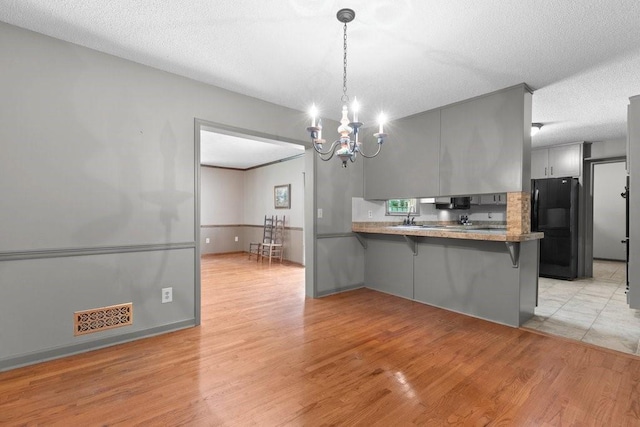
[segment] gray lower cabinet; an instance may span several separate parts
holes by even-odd
[[[537,241],[521,243],[520,262],[519,268],[513,268],[508,251],[504,242],[439,239],[426,239],[419,243],[415,264],[415,300],[435,306],[516,327],[531,317],[536,304],[537,280]]]
[[[406,298],[413,299],[413,266],[414,258],[413,253],[403,236],[389,235],[368,235],[367,242],[367,248],[365,252],[365,285],[369,288]]]
[[[431,305],[515,327],[520,326],[533,316],[537,300],[538,268],[538,240],[519,243],[520,247],[519,265],[514,268],[505,242],[436,238],[417,238],[417,255],[413,250],[411,241],[407,242],[403,236],[375,234],[367,234],[366,238],[367,248],[365,252],[365,287],[414,300]]]
[[[437,195],[439,187],[439,165],[438,160],[440,145],[440,110],[434,110],[394,121],[387,129],[388,136],[379,155],[371,159],[364,159],[364,198],[383,200],[397,198],[409,198],[431,196]],[[373,148],[370,143],[362,149],[367,153]],[[372,138],[369,134],[365,138]]]
[[[529,187],[529,175],[524,176],[523,171],[524,162],[529,162],[530,148],[530,139],[526,133],[530,131],[531,121],[531,95],[525,85],[520,85],[443,108],[441,114],[440,184],[438,195],[455,195],[518,192]]]

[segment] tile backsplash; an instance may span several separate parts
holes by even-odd
[[[420,203],[420,214],[415,216],[415,221],[456,221],[460,215],[467,215],[470,221],[499,221],[506,222],[506,205],[471,205],[470,210],[456,210],[436,209],[434,203]],[[352,222],[401,222],[404,217],[386,215],[385,201],[377,201],[365,200],[362,198],[354,197],[352,200]]]

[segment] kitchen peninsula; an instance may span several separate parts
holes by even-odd
[[[529,131],[531,124],[531,90],[525,83],[401,119],[394,123],[394,141],[389,138],[389,147],[374,159],[364,159],[364,185],[363,198],[366,203],[380,203],[392,199],[433,198],[449,198],[506,194],[505,220],[502,229],[490,228],[485,229],[403,226],[399,224],[366,222],[352,216],[352,229],[364,249],[364,286],[401,297],[507,325],[517,327],[533,316],[537,300],[539,241],[541,234],[530,233],[531,143]],[[390,218],[377,218],[367,215],[373,221],[388,221]]]
[[[505,227],[494,226],[476,227],[425,224],[408,225],[374,222],[353,222],[352,229],[359,237],[365,249],[365,284],[370,288],[446,309],[515,327],[520,326],[532,316],[537,302],[538,266],[538,240],[543,237],[542,233],[530,233],[527,228],[529,222],[519,214],[523,222],[513,221],[519,215],[511,215]],[[512,202],[512,210],[521,211],[518,194],[508,197]]]

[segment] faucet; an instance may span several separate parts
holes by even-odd
[[[403,221],[403,225],[415,225],[415,217],[411,218],[411,212],[409,212],[408,211],[407,216]]]

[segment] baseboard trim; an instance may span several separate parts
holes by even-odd
[[[201,258],[208,257],[222,256],[233,255],[237,255],[239,254],[249,256],[249,252],[247,251],[236,251],[232,252],[228,252],[210,253],[205,253],[201,254]],[[301,267],[305,267],[305,265],[304,264],[283,258],[283,264],[288,265],[298,266]]]
[[[341,289],[322,291],[317,293],[317,298],[338,294],[345,292],[350,291],[357,289],[365,288],[364,284],[362,283],[360,284],[356,284],[345,287],[339,288]]]
[[[16,357],[0,360],[0,372],[6,371],[22,367],[91,351],[158,335],[196,326],[195,319],[191,319],[149,329],[83,343],[49,350],[41,351]]]

